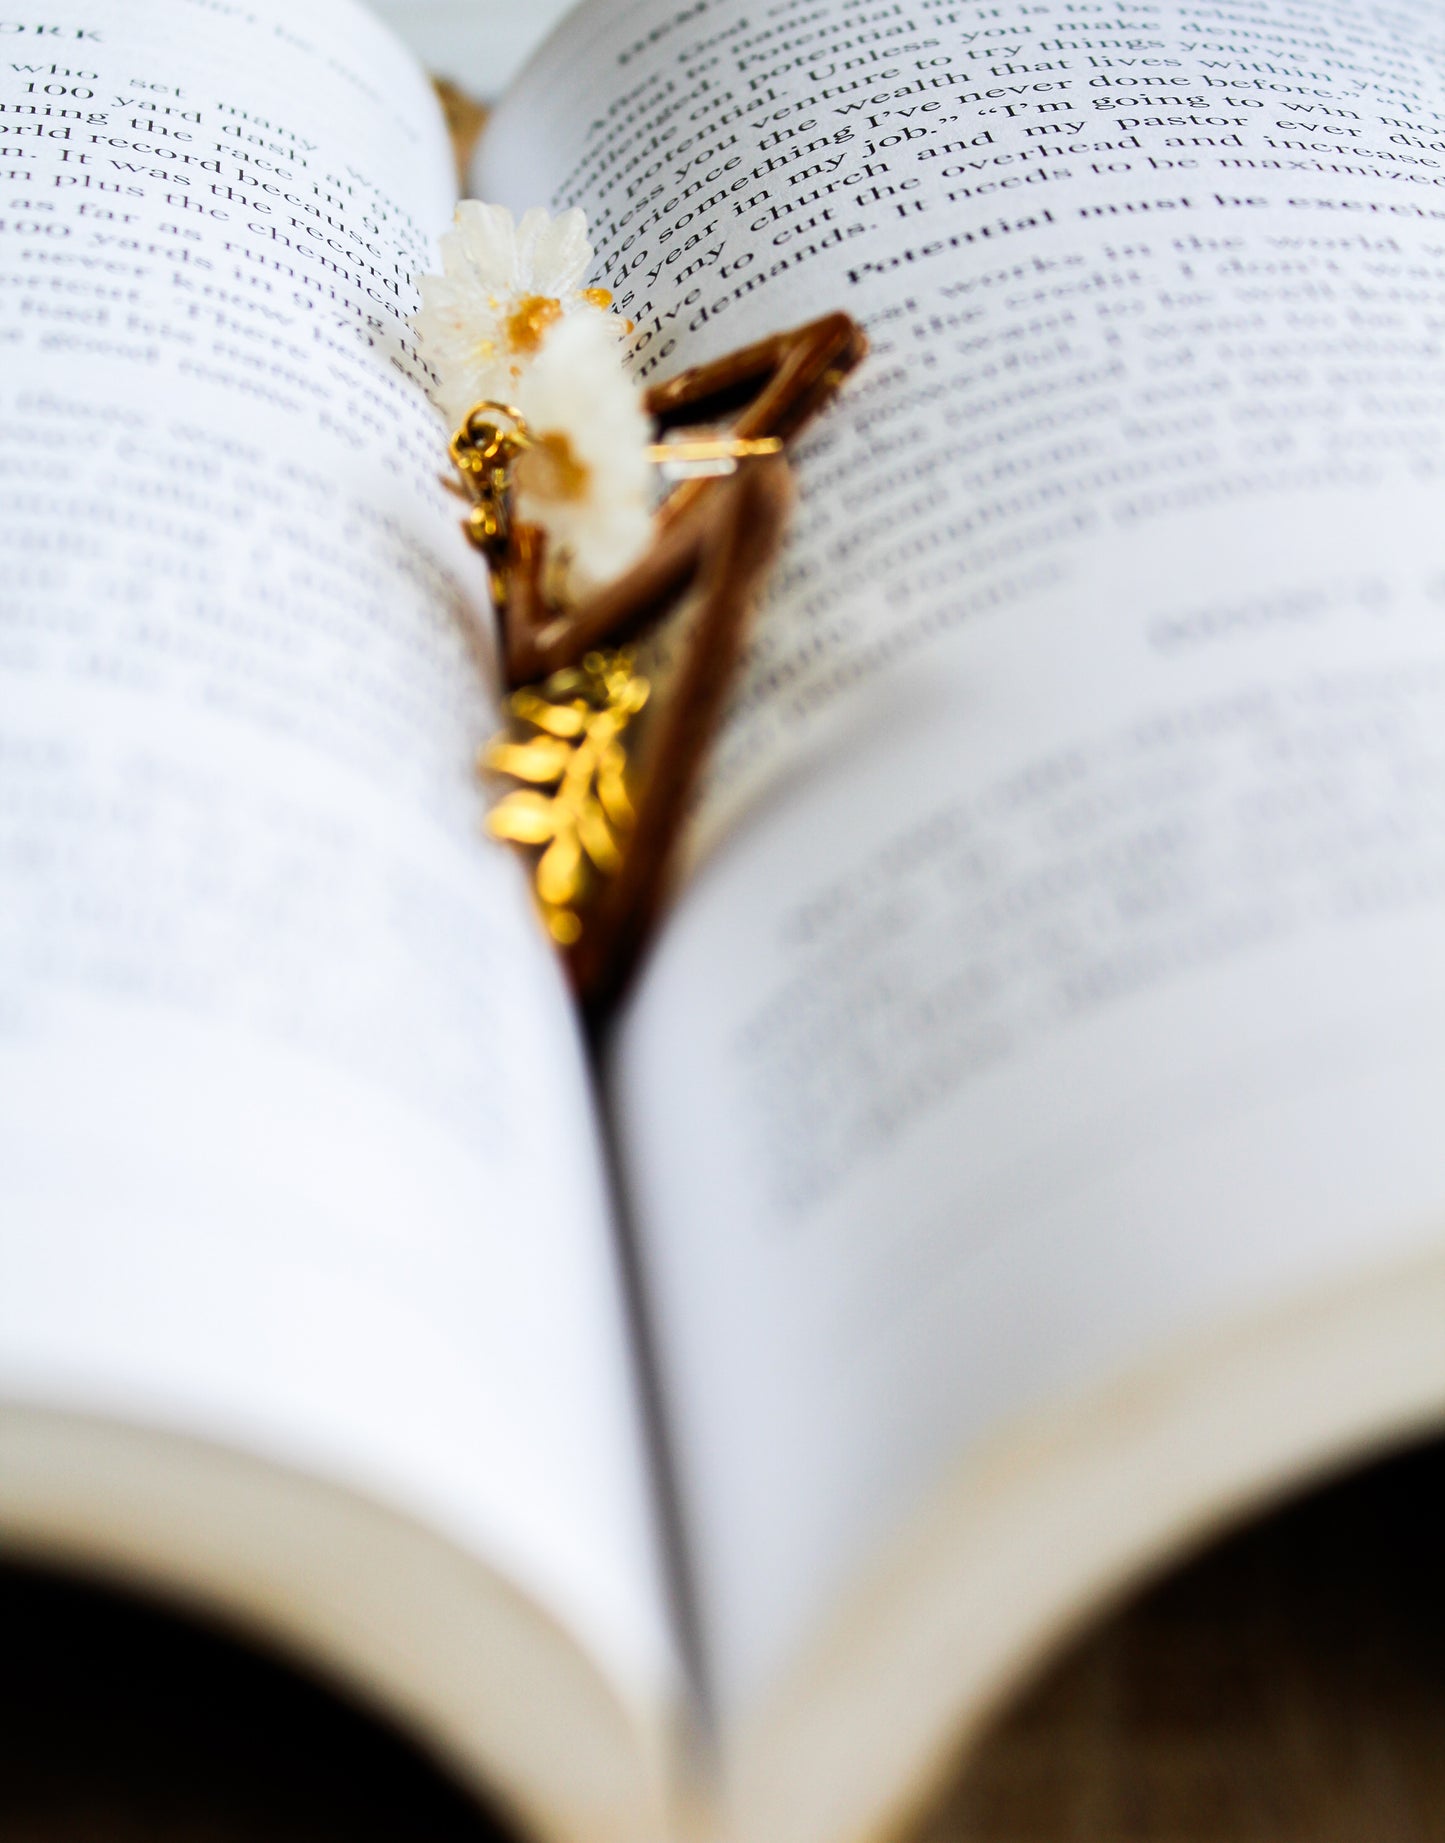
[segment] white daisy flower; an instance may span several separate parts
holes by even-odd
[[[593,259],[583,211],[574,208],[553,219],[541,208],[528,209],[518,225],[504,208],[468,199],[457,206],[453,229],[440,239],[444,274],[418,277],[421,305],[412,322],[421,352],[438,377],[432,396],[452,426],[457,425],[479,400],[512,401],[520,379],[553,330],[579,311],[620,337],[628,323],[607,312],[612,300],[607,290],[581,287]]]
[[[528,444],[513,468],[517,519],[541,527],[548,537],[549,589],[565,604],[619,575],[644,551],[652,535],[652,500],[655,475],[648,453],[652,432],[639,392],[623,370],[618,345],[602,314],[569,315],[552,329],[515,385],[513,400],[525,423]]]

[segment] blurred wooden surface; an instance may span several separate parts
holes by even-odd
[[[1445,1589],[1441,1577],[1445,1506],[1445,1450],[1431,1448],[1298,1503],[1211,1551],[1088,1635],[999,1725],[924,1829],[918,1843],[1381,1843],[1438,1843],[1445,1835]]]
[[[1138,1600],[1083,1640],[1002,1720],[923,1827],[916,1843],[1410,1843],[1445,1838],[1445,1597],[1440,1578],[1445,1452],[1433,1448],[1328,1490],[1241,1534]],[[0,1572],[0,1840],[21,1843],[506,1843],[501,1833],[402,1743],[317,1687],[212,1635],[127,1602],[35,1576]]]

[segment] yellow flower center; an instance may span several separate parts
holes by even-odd
[[[563,309],[560,301],[554,298],[533,295],[520,298],[506,322],[506,335],[511,352],[534,353],[538,348],[547,329],[563,317]]]
[[[515,475],[519,490],[543,500],[575,502],[585,497],[591,481],[591,468],[577,456],[566,433],[553,431],[533,436],[529,445],[518,459]]]
[[[593,307],[604,310],[612,305],[613,297],[612,292],[604,288],[596,287],[583,290],[583,298]]]

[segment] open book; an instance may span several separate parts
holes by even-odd
[[[497,721],[484,572],[439,481],[446,431],[426,400],[406,321],[457,192],[442,121],[423,74],[385,31],[345,0],[37,0],[0,31],[0,1523],[9,1547],[144,1581],[259,1630],[374,1697],[542,1837],[635,1843],[693,1827],[736,1843],[848,1843],[902,1816],[946,1754],[1048,1645],[1128,1581],[1270,1493],[1441,1418],[1445,1384],[1445,43],[1437,0],[833,0],[753,8],[738,0],[583,4],[508,93],[482,145],[470,190],[513,207],[582,205],[649,380],[840,306],[868,325],[873,354],[798,450],[799,508],[690,838],[687,875],[594,1076],[519,864],[485,840],[472,754]]]

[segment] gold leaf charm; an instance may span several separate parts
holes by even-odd
[[[588,652],[579,665],[556,672],[540,685],[522,687],[509,699],[509,714],[524,734],[495,739],[481,754],[481,767],[526,784],[504,796],[489,815],[489,830],[498,838],[540,852],[533,872],[538,903],[552,938],[561,946],[573,946],[582,934],[584,910],[596,895],[600,879],[615,875],[636,819],[626,785],[625,733],[648,699],[649,682],[635,671],[630,649]]]

